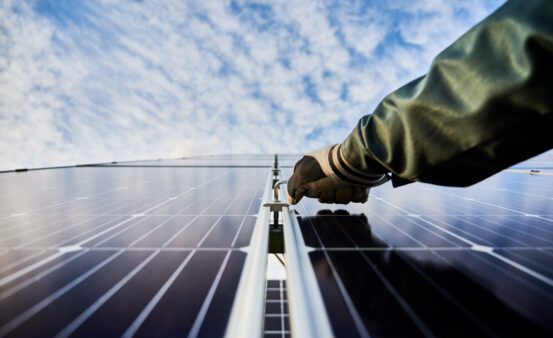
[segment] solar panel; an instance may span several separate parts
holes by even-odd
[[[281,172],[272,169],[274,155],[230,155],[155,161],[134,161],[0,174],[0,336],[104,337],[109,336],[269,337],[468,336],[552,335],[553,269],[553,169],[551,158],[543,157],[522,163],[466,190],[413,183],[395,190],[387,185],[373,190],[367,204],[325,205],[306,199],[294,207],[285,207],[275,216],[269,214],[273,180],[289,177],[297,155],[278,156]],[[265,280],[268,244],[284,240],[284,258],[287,280]],[[285,230],[269,241],[269,225],[275,221]]]
[[[305,247],[326,309],[333,334],[340,337],[397,336],[540,336],[553,334],[553,180],[553,161],[533,161],[540,164],[541,170],[528,171],[508,170],[469,188],[449,188],[415,183],[396,189],[386,186],[374,189],[367,204],[326,205],[307,199],[294,207]],[[533,168],[532,162],[520,164],[519,168]],[[284,176],[292,173],[288,169]]]
[[[267,168],[175,168],[81,167],[5,174],[0,176],[1,195],[0,212],[0,336],[165,336],[186,335],[204,337],[223,336],[247,255],[244,250],[250,243],[268,174]]]

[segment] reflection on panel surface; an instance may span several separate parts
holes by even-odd
[[[155,336],[185,336],[189,333],[201,337],[218,337],[224,333],[246,256],[240,249],[249,245],[269,171],[264,168],[207,168],[82,167],[4,174],[0,176],[0,336],[16,337],[45,336],[113,337],[122,335],[150,337]]]
[[[309,254],[335,334],[340,337],[425,336],[551,336],[553,332],[553,194],[553,176],[542,173],[530,175],[511,171],[506,171],[466,189],[414,184],[395,189],[388,185],[373,189],[367,204],[326,205],[305,198],[295,207],[306,246],[314,248]],[[552,162],[540,163],[550,167]]]

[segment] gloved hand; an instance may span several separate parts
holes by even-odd
[[[366,202],[368,198],[369,188],[385,183],[388,179],[388,175],[372,175],[364,173],[356,172],[352,175],[350,171],[355,170],[350,167],[346,168],[343,164],[343,159],[339,153],[339,145],[334,145],[305,155],[301,160],[296,163],[293,174],[288,181],[287,187],[289,203],[294,204],[298,203],[303,196],[314,198],[318,198],[319,202],[324,203],[333,203],[346,204],[350,202]]]

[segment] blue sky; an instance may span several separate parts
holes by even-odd
[[[199,154],[305,152],[344,140],[360,117],[369,113],[386,94],[405,83],[425,73],[435,55],[504,2],[493,0],[454,0],[303,1],[194,1],[38,0],[34,1],[0,0],[0,169],[195,155]]]

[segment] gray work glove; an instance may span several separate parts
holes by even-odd
[[[350,202],[366,202],[368,198],[369,188],[385,183],[388,179],[388,175],[373,175],[357,172],[351,175],[352,168],[342,165],[344,160],[339,153],[339,145],[334,145],[305,155],[301,160],[296,163],[293,174],[288,181],[287,187],[289,203],[294,204],[298,203],[303,196],[314,198],[318,198],[319,202],[324,203],[333,203],[346,204]]]

